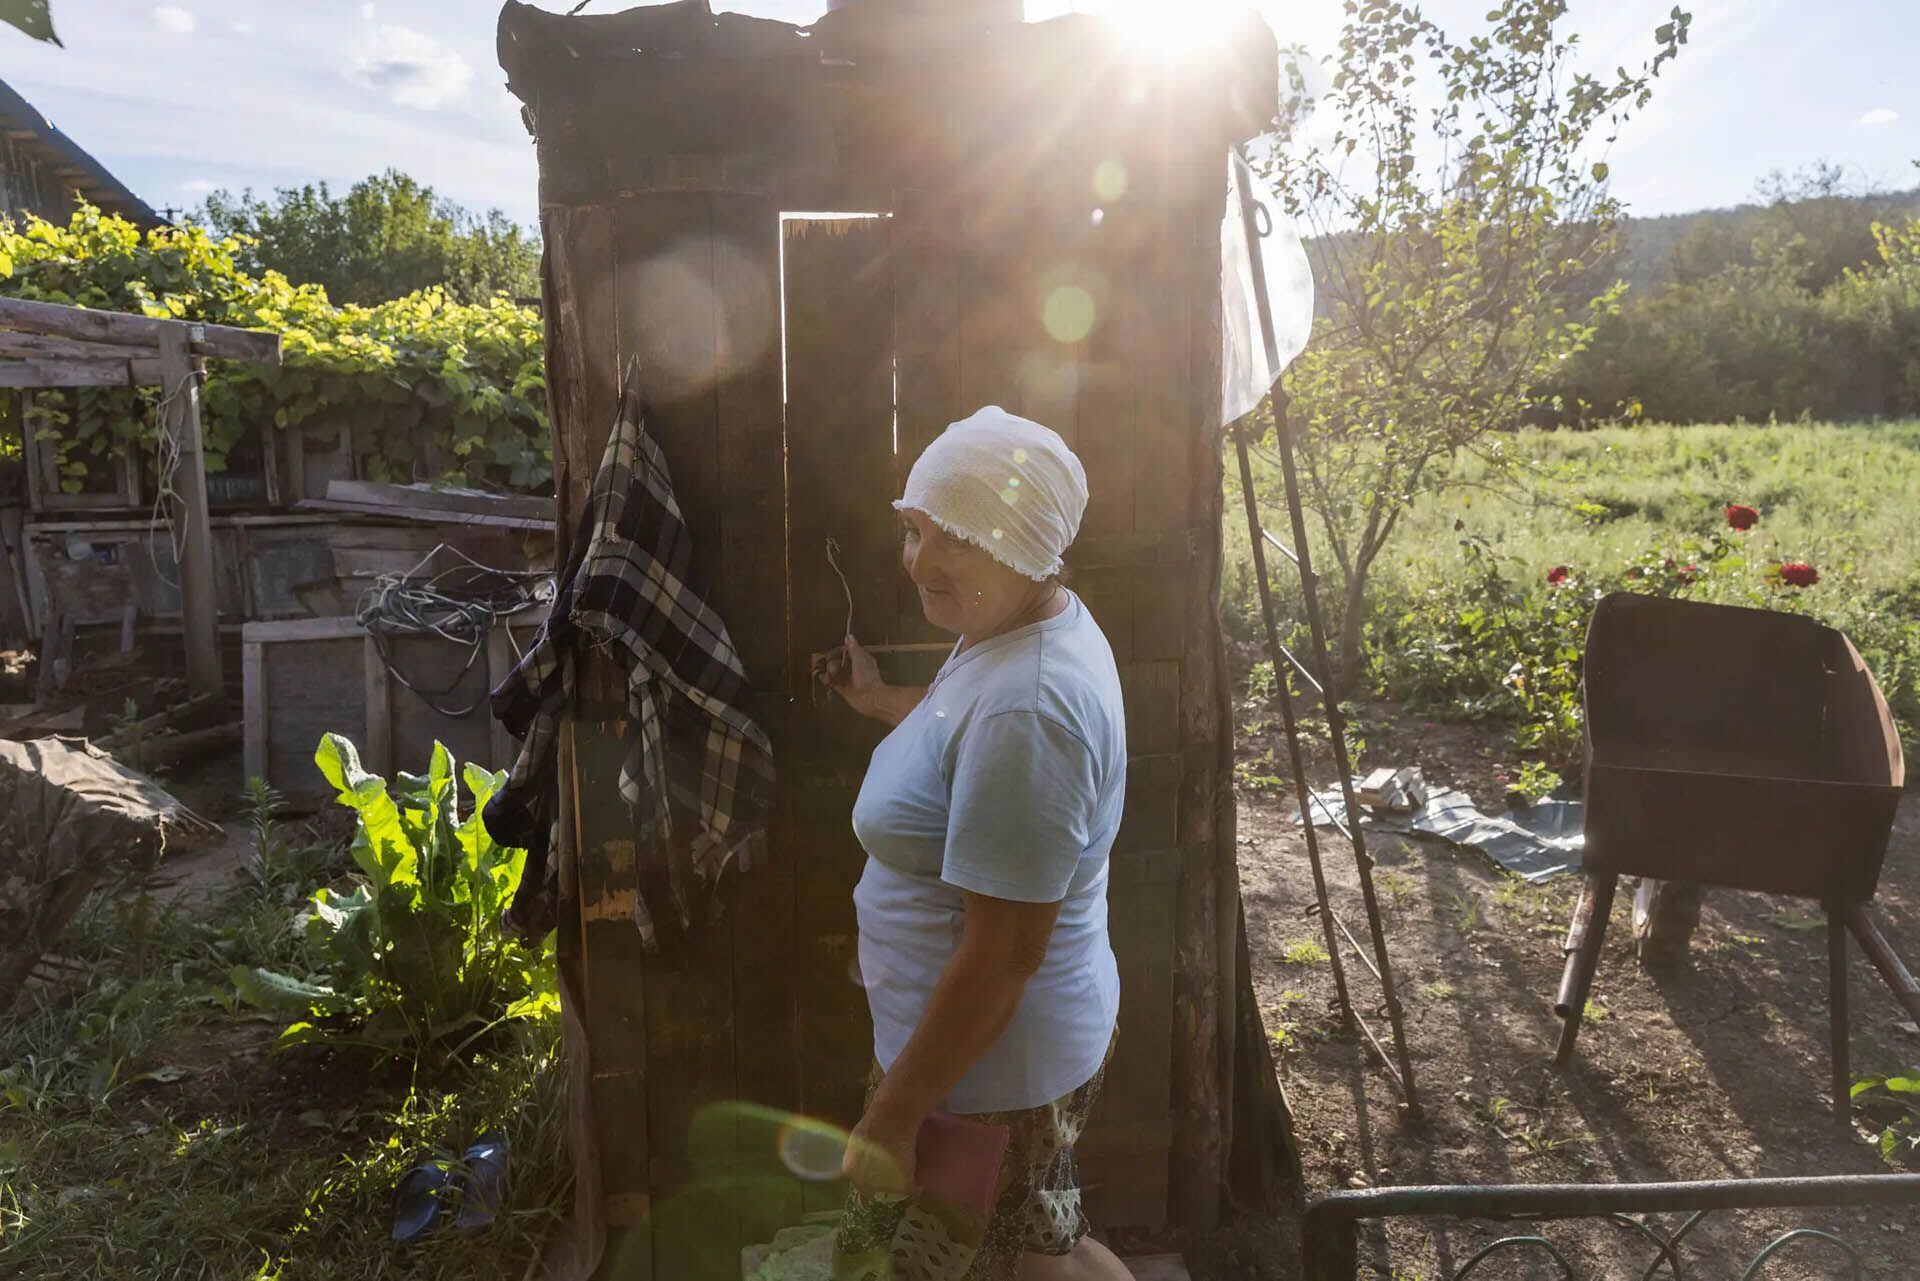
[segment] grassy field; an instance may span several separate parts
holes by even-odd
[[[1576,641],[1593,598],[1610,588],[1673,590],[1673,582],[1654,582],[1666,557],[1701,570],[1679,590],[1695,599],[1805,611],[1848,631],[1874,667],[1912,745],[1920,722],[1920,422],[1871,425],[1648,425],[1581,432],[1524,432],[1507,441],[1521,461],[1514,479],[1486,489],[1487,466],[1472,459],[1458,473],[1464,484],[1424,499],[1407,517],[1376,571],[1371,596],[1372,680],[1378,692],[1446,713],[1529,715],[1498,688],[1515,655],[1498,652],[1504,639],[1523,649],[1549,634],[1554,642]],[[1253,638],[1251,572],[1236,486],[1228,498],[1225,614],[1237,636]],[[1478,635],[1464,620],[1491,603],[1510,613],[1517,627],[1505,636]],[[1768,575],[1786,560],[1814,565],[1821,579],[1809,589],[1782,587]],[[1283,511],[1277,469],[1256,459],[1256,484],[1272,517]],[[1761,521],[1745,534],[1727,529],[1723,508],[1733,502],[1757,507]],[[1545,576],[1558,565],[1572,571],[1569,585],[1550,589]]]

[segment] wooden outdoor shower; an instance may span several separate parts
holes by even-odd
[[[898,568],[892,499],[919,450],[949,422],[992,402],[1055,427],[1085,460],[1093,500],[1068,565],[1121,662],[1131,752],[1126,816],[1112,862],[1111,924],[1123,980],[1120,1044],[1081,1156],[1092,1212],[1102,1227],[1210,1226],[1221,1212],[1238,1115],[1273,1086],[1262,1038],[1236,1035],[1246,1016],[1234,834],[1229,703],[1216,605],[1221,549],[1219,244],[1228,147],[1266,128],[1276,99],[1277,49],[1257,20],[1206,57],[1161,63],[1130,56],[1105,27],[1082,16],[1026,25],[877,0],[841,9],[811,29],[709,10],[699,1],[567,18],[508,2],[500,18],[500,58],[538,144],[546,272],[548,378],[562,537],[578,514],[612,422],[619,372],[635,354],[697,555],[743,656],[778,757],[781,801],[769,858],[741,878],[725,919],[678,957],[645,958],[633,923],[633,846],[614,781],[621,755],[620,692],[593,672],[562,749],[562,942],[576,1079],[587,1078],[585,1213],[602,1212],[620,1275],[737,1276],[737,1246],[832,1203],[826,1186],[773,1178],[781,1138],[733,1100],[849,1124],[858,1117],[871,1043],[856,975],[852,888],[864,861],[847,816],[877,730],[808,688],[809,656],[839,642],[846,604],[824,546],[834,536],[854,592],[854,632],[867,644],[934,641]],[[939,655],[895,655],[894,677],[927,675]]]

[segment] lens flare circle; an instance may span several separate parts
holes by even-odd
[[[1079,285],[1065,284],[1056,287],[1047,294],[1042,306],[1042,323],[1049,336],[1059,343],[1074,343],[1084,340],[1092,330],[1098,309],[1090,292]]]

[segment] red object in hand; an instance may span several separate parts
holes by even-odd
[[[1758,523],[1759,513],[1754,507],[1738,504],[1729,504],[1724,509],[1727,524],[1736,530],[1748,530]]]
[[[1779,575],[1782,581],[1793,586],[1802,588],[1814,585],[1820,579],[1817,570],[1809,564],[1802,562],[1783,562],[1779,568]]]
[[[916,1136],[915,1181],[920,1190],[941,1200],[970,1209],[984,1216],[991,1214],[1000,1171],[1010,1142],[1009,1127],[936,1111],[925,1118]]]
[[[1546,576],[1546,580],[1549,585],[1559,585],[1569,580],[1573,574],[1568,566],[1560,565],[1549,570]]]

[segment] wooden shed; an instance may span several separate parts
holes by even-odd
[[[592,673],[562,746],[562,946],[576,1075],[583,1214],[608,1228],[608,1275],[737,1276],[737,1248],[834,1201],[832,1187],[779,1176],[805,1167],[786,1129],[759,1124],[789,1112],[846,1126],[857,1118],[871,1049],[849,897],[864,860],[847,818],[876,730],[808,688],[808,660],[843,634],[845,599],[823,546],[837,538],[855,598],[853,631],[870,644],[936,641],[899,569],[891,500],[924,443],[970,410],[994,402],[1056,428],[1085,460],[1093,500],[1068,565],[1121,663],[1131,752],[1126,816],[1112,864],[1111,923],[1124,984],[1119,1048],[1081,1157],[1092,1211],[1102,1228],[1209,1227],[1222,1212],[1237,1137],[1268,1143],[1271,1117],[1249,1124],[1248,1105],[1275,1097],[1264,1038],[1249,1034],[1235,857],[1229,701],[1216,608],[1221,559],[1220,236],[1228,148],[1266,128],[1276,100],[1277,48],[1257,18],[1216,46],[1171,61],[1130,49],[1105,25],[1082,16],[1024,25],[979,6],[863,0],[805,29],[680,2],[606,15],[560,16],[510,1],[500,15],[499,55],[538,146],[554,452],[562,531],[580,510],[615,412],[619,372],[635,354],[702,567],[742,654],[777,753],[781,798],[771,857],[740,879],[725,920],[678,957],[645,957],[633,923],[633,844],[614,781],[622,753],[619,690]]]

